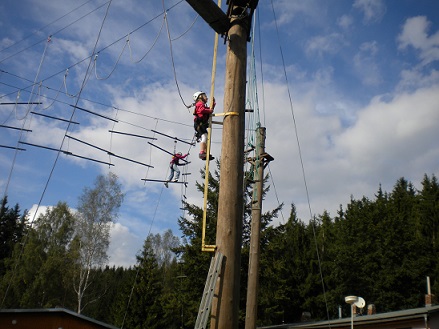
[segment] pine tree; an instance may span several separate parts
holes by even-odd
[[[135,277],[130,286],[125,286],[126,290],[123,299],[119,301],[119,307],[115,316],[115,325],[136,329],[160,329],[165,327],[164,311],[161,302],[161,298],[163,291],[162,272],[161,272],[151,244],[150,236],[145,241],[141,254],[137,256],[137,264],[134,268],[133,273]]]
[[[6,195],[0,202],[1,203],[0,208],[0,277],[4,275],[5,269],[5,259],[11,257],[14,247],[17,243],[21,241],[22,237],[26,234],[27,224],[26,217],[27,219],[27,214],[26,210],[23,214],[20,214],[20,208],[17,203],[12,209],[7,206],[8,200]]]

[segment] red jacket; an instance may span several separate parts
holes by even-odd
[[[189,154],[182,155],[178,154],[174,154],[170,162],[171,166],[173,164],[179,165],[179,161],[180,159],[184,159]]]
[[[199,100],[195,105],[195,108],[193,113],[195,117],[194,116],[194,121],[195,121],[199,118],[204,122],[208,120],[209,116],[209,115],[213,113],[213,109],[215,106],[215,102],[213,105],[212,109],[206,105],[203,101]]]

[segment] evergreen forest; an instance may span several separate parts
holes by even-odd
[[[2,309],[30,309],[63,307],[117,327],[147,329],[162,328],[194,328],[212,254],[201,250],[201,241],[203,208],[197,205],[184,203],[184,216],[175,219],[180,227],[179,237],[169,230],[161,234],[151,234],[145,238],[143,249],[136,255],[137,263],[129,268],[108,266],[109,227],[116,219],[123,198],[116,175],[97,177],[94,187],[85,189],[74,212],[62,201],[31,222],[19,205],[9,206],[7,195],[0,202],[0,301]],[[300,322],[304,312],[309,312],[313,320],[338,319],[340,306],[345,317],[350,316],[350,306],[343,301],[346,295],[362,296],[368,304],[374,304],[378,313],[421,307],[425,305],[426,277],[430,278],[432,294],[439,295],[439,184],[436,177],[425,174],[418,188],[404,178],[397,179],[392,191],[383,191],[379,185],[373,198],[352,199],[345,207],[340,206],[335,217],[326,212],[310,219],[297,218],[294,203],[290,204],[289,215],[286,219],[279,219],[284,205],[263,212],[261,218],[261,245],[258,305],[258,326]],[[240,329],[244,327],[250,232],[252,184],[245,187],[245,212],[243,220],[240,297]],[[219,187],[219,162],[209,177],[207,208],[207,244],[215,243],[216,218]],[[203,184],[197,183],[201,199],[204,188]],[[270,190],[265,177],[264,195]]]

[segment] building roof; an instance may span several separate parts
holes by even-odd
[[[67,309],[61,308],[50,308],[46,309],[0,309],[0,324],[2,319],[7,315],[15,314],[18,318],[21,314],[27,316],[34,314],[52,316],[56,315],[73,317],[73,318],[87,322],[94,325],[96,327],[104,328],[109,329],[119,329],[119,328],[91,318]]]
[[[426,314],[429,318],[433,314],[439,318],[439,306],[429,306],[420,308],[397,311],[370,315],[358,315],[354,317],[354,326],[380,324],[419,319],[424,321]],[[270,326],[258,327],[258,329],[295,329],[306,328],[310,329],[327,328],[330,326],[334,328],[343,327],[350,327],[351,321],[350,317],[314,322],[286,324]]]

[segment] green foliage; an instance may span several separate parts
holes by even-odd
[[[346,317],[350,314],[349,306],[343,301],[346,295],[362,296],[368,304],[375,304],[378,313],[424,306],[426,276],[430,277],[433,295],[439,292],[439,184],[435,176],[424,175],[421,190],[416,190],[411,183],[402,178],[397,181],[391,192],[383,192],[380,186],[373,198],[351,199],[345,208],[341,207],[334,218],[327,211],[307,223],[298,217],[292,203],[290,217],[281,225],[271,225],[282,206],[261,215],[261,244],[258,307],[258,326],[300,322],[303,312],[309,312],[314,320],[337,318],[339,305]],[[190,328],[194,326],[212,254],[201,251],[201,240],[203,208],[185,203],[185,215],[178,220],[183,237],[181,241],[169,231],[147,237],[135,268],[113,268],[98,266],[89,268],[91,277],[96,278],[88,288],[84,314],[111,324],[128,328]],[[62,306],[73,309],[78,301],[71,288],[83,241],[77,233],[77,218],[71,214],[66,204],[60,203],[40,217],[31,227],[27,226],[18,206],[11,209],[3,199],[0,217],[2,250],[0,261],[4,266],[0,279],[0,290],[6,292],[2,307],[29,308]],[[241,266],[240,328],[244,326],[244,318],[250,234],[251,189],[246,185]],[[215,244],[216,221],[219,189],[219,174],[217,169],[209,178],[209,194],[207,202],[206,244]],[[91,206],[97,208],[102,199],[97,197]],[[196,184],[201,194],[204,190],[203,184]],[[101,221],[112,217],[108,211]]]
[[[110,228],[117,218],[119,209],[123,201],[124,195],[121,191],[121,186],[116,175],[110,172],[107,176],[101,175],[97,177],[93,188],[84,188],[83,194],[79,198],[78,211],[76,215],[75,236],[75,251],[77,256],[75,266],[73,281],[73,285],[77,298],[77,312],[81,313],[88,304],[95,301],[100,296],[93,296],[89,295],[89,289],[92,283],[98,280],[93,269],[104,266],[107,262],[108,258],[107,253],[110,237]]]
[[[179,292],[179,299],[184,302],[183,309],[183,328],[189,328],[194,327],[199,308],[212,254],[201,251],[202,239],[202,231],[203,209],[195,205],[185,203],[184,208],[187,214],[185,217],[180,217],[178,222],[184,237],[182,245],[176,249],[177,254],[179,258],[181,274],[182,277]],[[209,189],[207,203],[206,228],[206,238],[205,243],[209,245],[214,245],[215,241],[216,221],[219,191],[219,174],[217,169],[212,176],[209,172],[208,187]],[[204,193],[204,184],[197,183],[197,188],[200,193]],[[201,172],[202,178],[205,178],[204,172]],[[217,161],[217,168],[220,166]]]
[[[26,210],[21,216],[19,206],[17,203],[12,209],[7,206],[8,201],[6,195],[0,202],[1,203],[0,208],[0,276],[4,275],[5,271],[5,265],[4,260],[11,257],[15,245],[20,242],[22,238],[26,233],[27,225],[26,219],[27,215]]]
[[[62,306],[69,308],[73,306],[72,299],[71,279],[73,258],[69,248],[74,230],[74,218],[66,204],[60,202],[55,207],[47,209],[45,214],[40,215],[28,232],[23,244],[16,244],[12,257],[7,262],[8,271],[1,282],[9,291],[7,301],[7,307],[38,308]]]

